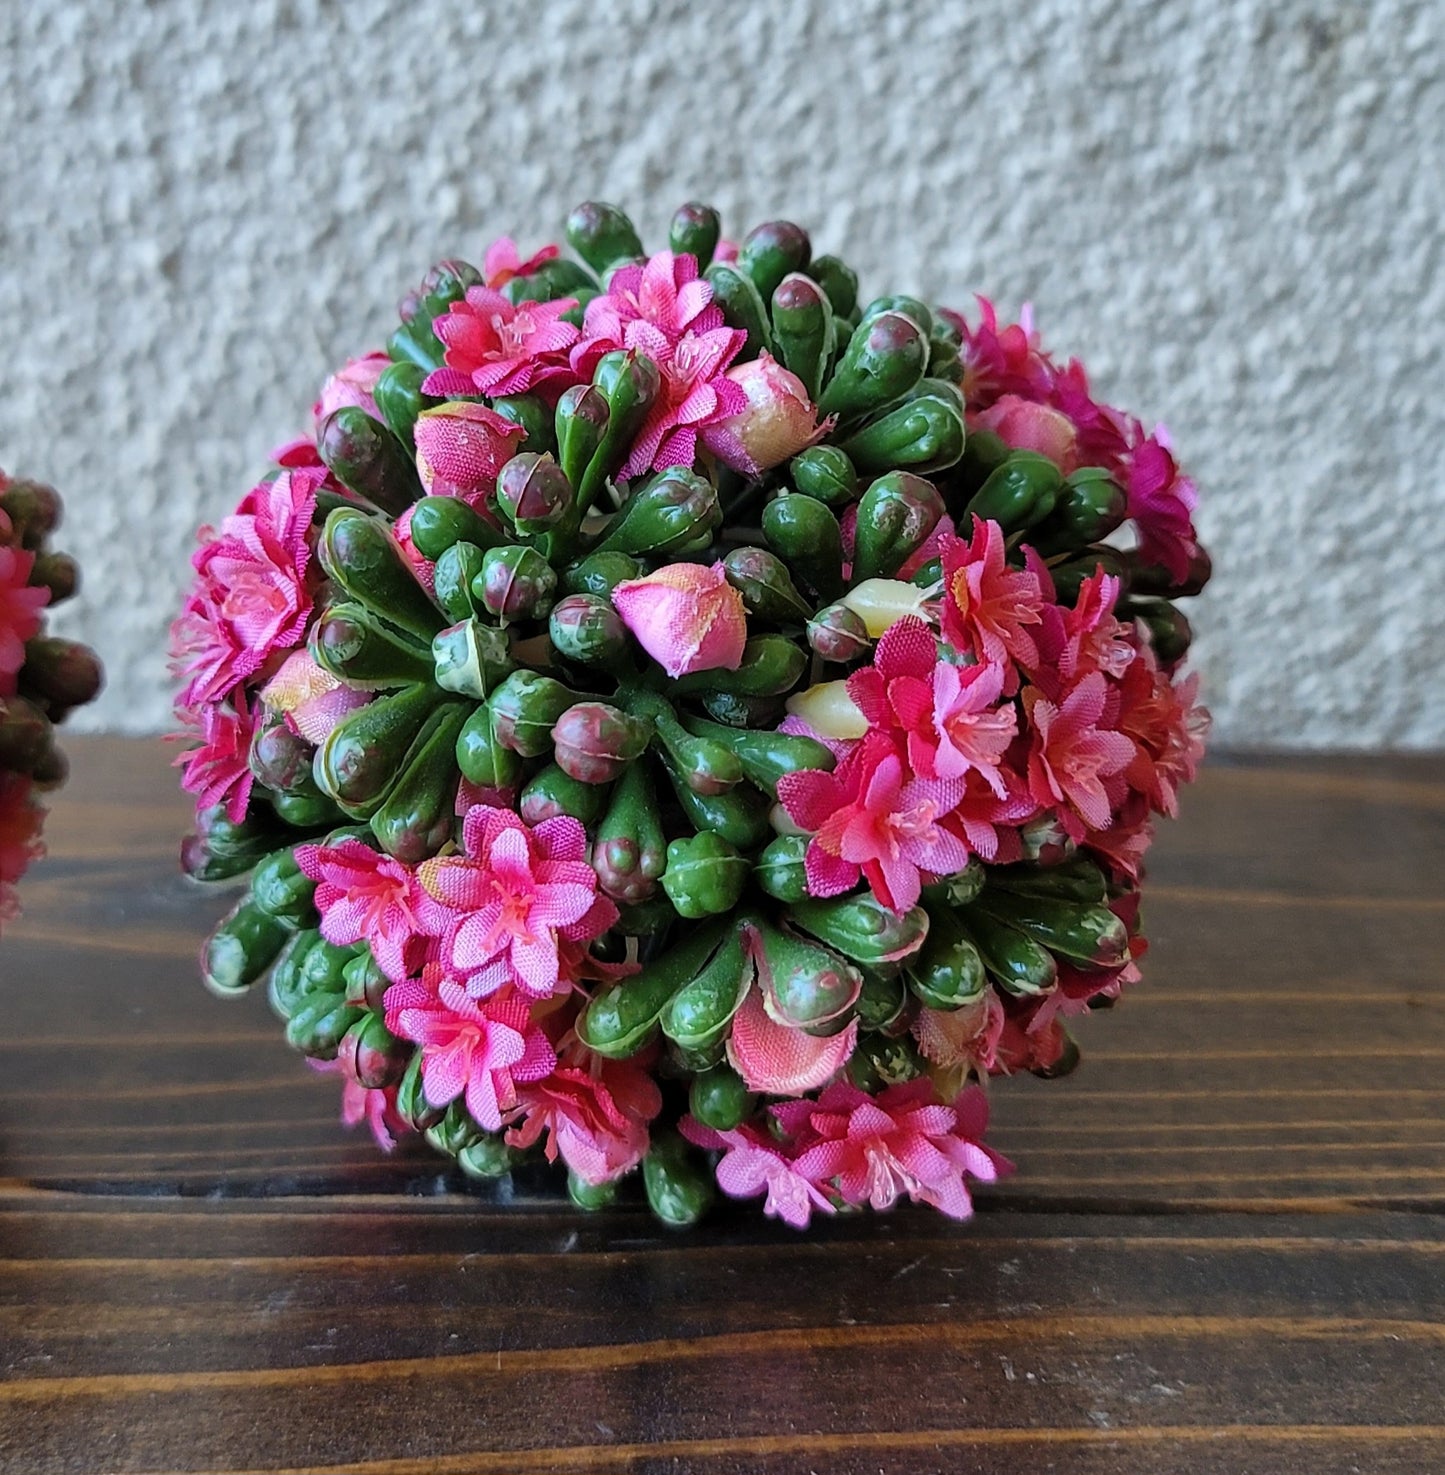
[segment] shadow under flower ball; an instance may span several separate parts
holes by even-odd
[[[384,1149],[415,1131],[474,1177],[500,1177],[529,1154],[562,1164],[579,1207],[601,1206],[635,1169],[663,1221],[693,1223],[717,1186],[801,1228],[813,1215],[910,1198],[967,1217],[970,1180],[991,1181],[1009,1166],[984,1144],[987,1078],[1023,1070],[1058,1076],[1077,1063],[1067,1018],[1114,1001],[1138,975],[1140,869],[1155,814],[1172,815],[1201,754],[1204,715],[1182,670],[1191,631],[1175,600],[1199,592],[1209,572],[1190,519],[1196,496],[1162,433],[1094,399],[1082,367],[1045,354],[1029,321],[1004,325],[984,298],[970,316],[902,294],[859,303],[855,273],[788,221],[761,224],[734,247],[707,206],[679,209],[665,250],[650,256],[620,210],[590,202],[565,224],[575,261],[550,245],[527,259],[504,237],[477,267],[443,260],[405,297],[387,349],[349,362],[323,386],[313,424],[195,553],[195,584],[173,631],[186,786],[198,803],[182,864],[204,881],[251,873],[248,891],[204,947],[205,981],[223,995],[266,984],[290,1043],[342,1079],[344,1118],[367,1121]]]

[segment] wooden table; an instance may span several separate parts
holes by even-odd
[[[173,853],[186,819],[158,743],[72,740],[75,777],[51,815],[51,859],[26,880],[27,916],[0,943],[4,1078],[0,1083],[0,1469],[30,1471],[642,1472],[1385,1471],[1445,1471],[1445,985],[1445,759],[1215,760],[1154,852],[1147,979],[1118,1010],[1085,1022],[1083,1068],[1067,1082],[998,1082],[993,1139],[1021,1168],[960,1227],[927,1210],[845,1219],[801,1236],[732,1208],[688,1236],[663,1233],[637,1205],[586,1218],[545,1196],[479,1201],[422,1153],[387,1160],[335,1123],[336,1087],[288,1052],[261,996],[222,1004],[197,984],[194,953],[222,900],[179,879]]]

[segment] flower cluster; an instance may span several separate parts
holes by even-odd
[[[1049,358],[1028,320],[1006,325],[983,298],[971,318],[906,295],[859,302],[855,274],[789,221],[768,221],[731,246],[707,206],[679,209],[665,250],[649,255],[621,211],[592,202],[568,217],[567,242],[526,256],[505,237],[476,266],[444,260],[405,299],[387,347],[347,363],[322,386],[310,424],[228,518],[201,533],[191,592],[172,630],[185,785],[198,805],[182,864],[205,880],[252,873],[248,890],[206,945],[206,982],[227,995],[263,979],[292,1044],[343,1080],[345,1120],[368,1123],[383,1149],[416,1132],[474,1177],[498,1177],[529,1155],[563,1163],[577,1205],[596,1208],[636,1169],[655,1212],[673,1224],[695,1220],[714,1185],[800,1227],[814,1214],[912,1199],[959,1218],[1008,1164],[984,1145],[986,1080],[1019,1069],[1057,1076],[1077,1060],[1067,1023],[1138,978],[1140,881],[1154,815],[1172,815],[1201,755],[1205,718],[1182,666],[1191,632],[1177,605],[1209,576],[1192,518],[1196,498],[1163,433],[1095,401],[1081,366]]]
[[[38,796],[61,785],[67,773],[64,756],[54,743],[54,728],[75,707],[91,700],[99,690],[102,674],[93,652],[74,642],[44,635],[44,612],[75,592],[79,575],[74,559],[47,546],[62,512],[59,495],[47,484],[10,478],[0,471],[0,928],[19,912],[17,884],[31,862],[44,854],[41,833],[44,811]]]

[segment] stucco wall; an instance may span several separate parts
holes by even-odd
[[[568,206],[591,195],[623,203],[654,242],[683,198],[710,198],[735,229],[784,213],[856,263],[867,289],[911,290],[960,303],[982,288],[1010,309],[1031,298],[1050,344],[1089,362],[1100,390],[1150,421],[1163,417],[1205,493],[1200,522],[1220,572],[1196,613],[1198,649],[1221,742],[1434,745],[1445,741],[1445,634],[1436,594],[1445,565],[1445,280],[1440,272],[1445,195],[1445,9],[1438,1],[1052,0],[667,3],[233,0],[32,0],[0,9],[0,465],[55,481],[71,506],[66,541],[86,565],[85,600],[59,623],[103,651],[111,686],[85,724],[145,731],[167,721],[164,629],[185,577],[194,524],[228,510],[272,446],[297,429],[328,366],[383,339],[396,297],[439,255],[472,255],[505,230],[531,245],[554,236]]]

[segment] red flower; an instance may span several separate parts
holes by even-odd
[[[29,778],[14,772],[0,771],[0,923],[11,921],[19,913],[18,901],[14,888],[31,863],[44,855],[44,849],[40,836],[45,811],[33,798],[33,787]]]

